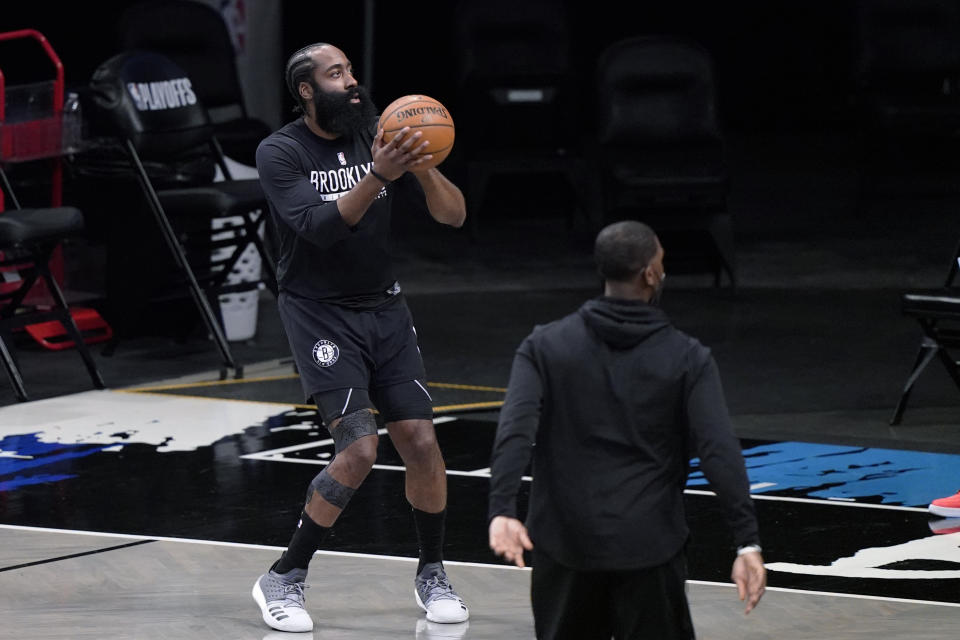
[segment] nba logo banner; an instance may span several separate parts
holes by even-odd
[[[338,152],[337,155],[339,161],[342,166],[346,166],[347,162],[345,156],[343,152]]]

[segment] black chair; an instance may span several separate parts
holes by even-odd
[[[959,168],[960,144],[960,4],[952,0],[860,0],[856,7],[852,84],[855,113],[860,135],[861,197],[868,197],[877,192],[956,192],[956,173]]]
[[[152,50],[167,56],[187,72],[192,80],[200,101],[207,109],[217,137],[226,156],[248,166],[255,166],[255,151],[260,141],[271,133],[270,126],[248,114],[236,64],[236,52],[222,15],[213,6],[194,0],[148,0],[131,5],[121,14],[118,24],[120,50]]]
[[[576,120],[580,104],[571,66],[571,45],[568,20],[563,4],[546,0],[518,3],[508,0],[477,2],[468,1],[457,4],[455,29],[457,45],[455,114],[458,138],[454,153],[464,158],[467,182],[468,229],[475,239],[479,234],[479,214],[492,179],[501,174],[555,174],[566,180],[577,198],[575,210],[584,215],[591,211],[586,203],[589,193],[583,182],[584,164]]]
[[[260,259],[262,274],[261,282],[277,295],[275,267],[259,232],[268,208],[258,180],[232,180],[217,138],[188,74],[168,58],[155,52],[131,51],[114,56],[99,67],[93,75],[85,102],[93,138],[109,149],[100,156],[89,151],[85,176],[91,181],[96,170],[103,169],[100,184],[135,179],[169,253],[177,277],[151,291],[156,302],[168,301],[189,293],[223,360],[222,377],[232,368],[240,378],[243,370],[236,362],[227,341],[219,310],[219,296],[248,291],[258,284],[249,282],[231,283],[228,278],[247,248],[253,246]],[[227,181],[212,182],[213,174],[200,171],[184,180],[181,174],[170,178],[170,168],[201,163],[205,157],[218,164]],[[128,273],[149,272],[156,266],[146,254],[138,261],[139,238],[127,238]],[[136,203],[124,202],[127,217],[137,209]],[[166,169],[165,180],[158,179],[151,167]],[[213,229],[213,221],[226,222]]]
[[[84,219],[80,210],[70,205],[44,208],[22,208],[2,167],[0,167],[0,180],[4,193],[14,208],[0,213],[0,268],[8,272],[15,271],[19,279],[8,290],[0,291],[0,358],[18,400],[25,401],[29,400],[21,372],[13,351],[14,331],[36,323],[57,321],[63,326],[85,365],[95,388],[106,388],[102,376],[71,314],[63,293],[51,272],[50,261],[53,250],[65,240],[82,235],[84,231]],[[27,295],[40,278],[45,283],[54,305],[48,309],[24,303]]]
[[[596,73],[597,119],[598,129],[590,163],[596,173],[598,216],[604,223],[623,218],[637,218],[651,223],[662,238],[670,237],[669,270],[694,272],[705,268],[712,271],[718,286],[725,271],[732,286],[736,283],[732,217],[727,210],[728,177],[724,151],[724,136],[718,121],[712,56],[701,45],[685,39],[667,36],[639,36],[620,40],[607,47],[598,58]]]
[[[913,388],[920,375],[931,361],[936,357],[941,362],[956,385],[960,390],[960,361],[950,353],[950,349],[960,349],[960,289],[956,285],[956,279],[960,265],[960,243],[953,256],[943,288],[939,291],[905,294],[902,298],[902,311],[905,316],[913,318],[919,323],[923,335],[919,350],[890,423],[895,426],[901,422]]]

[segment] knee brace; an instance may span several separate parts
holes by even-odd
[[[358,410],[343,416],[339,423],[330,431],[334,441],[335,451],[338,454],[358,439],[371,435],[376,435],[378,430],[376,420],[372,413],[367,410]]]
[[[340,483],[328,473],[325,467],[313,480],[309,486],[307,491],[306,502],[309,503],[314,493],[318,494],[325,500],[332,505],[341,509],[344,509],[356,490]]]

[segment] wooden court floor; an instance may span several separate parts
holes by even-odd
[[[280,548],[136,536],[120,536],[2,526],[0,530],[0,638],[42,638],[245,639],[314,638],[318,640],[469,639],[478,640],[526,640],[534,637],[528,595],[530,571],[498,566],[448,562],[448,573],[471,608],[471,621],[460,626],[426,623],[412,596],[413,560],[407,558],[322,552],[314,559],[309,577],[308,608],[317,624],[313,633],[289,634],[272,631],[263,624],[248,591],[254,577],[275,557]],[[960,608],[937,603],[859,597],[771,588],[758,609],[745,617],[731,585],[693,581],[687,586],[695,625],[700,640],[722,640],[898,638],[933,639],[955,638]]]
[[[446,562],[451,579],[472,610],[468,625],[427,624],[411,593],[416,545],[402,496],[403,468],[387,437],[382,438],[376,467],[311,565],[306,603],[317,625],[312,634],[282,634],[266,627],[249,593],[253,582],[278,555],[289,538],[306,482],[332,457],[329,439],[307,408],[292,403],[251,401],[212,393],[212,378],[202,375],[159,383],[150,390],[88,392],[0,408],[0,638],[249,638],[530,640],[534,634],[529,602],[529,571],[503,566],[485,547],[485,519],[489,450],[495,425],[488,412],[500,389],[442,386],[438,406],[450,409],[434,420],[447,463],[450,496]],[[742,440],[761,526],[771,585],[758,610],[746,617],[727,576],[732,556],[716,500],[693,468],[686,494],[691,527],[689,596],[698,639],[751,639],[956,638],[960,632],[960,521],[931,519],[923,507],[929,496],[952,490],[960,455],[800,442]],[[266,380],[281,374],[266,367],[250,370]],[[469,412],[473,401],[489,414]]]

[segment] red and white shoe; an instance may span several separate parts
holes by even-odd
[[[939,516],[950,518],[953,517],[960,517],[960,490],[952,496],[936,499],[932,501],[928,507],[929,512]]]

